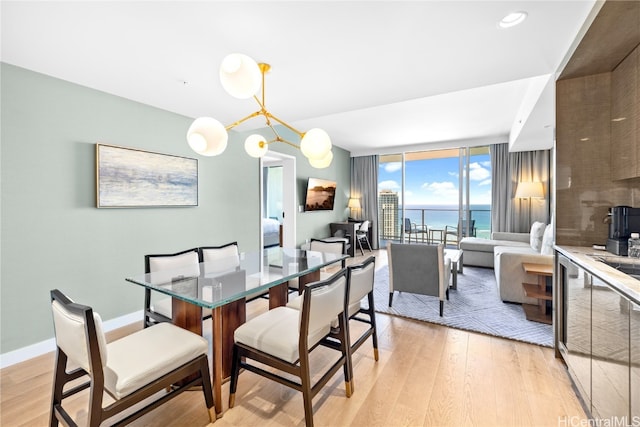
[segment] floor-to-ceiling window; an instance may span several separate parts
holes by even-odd
[[[425,151],[380,156],[379,185],[379,222],[381,242],[382,247],[388,240],[397,241],[410,239],[424,242],[443,242],[449,246],[456,245],[462,236],[471,235],[488,238],[490,234],[491,184],[490,156],[488,147],[472,147],[468,148]]]

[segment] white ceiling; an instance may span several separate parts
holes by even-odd
[[[258,108],[253,100],[237,100],[224,93],[218,78],[218,68],[224,56],[237,51],[272,65],[266,81],[266,104],[270,112],[302,130],[320,126],[328,132],[334,144],[359,155],[455,145],[512,141],[512,151],[551,148],[555,121],[553,83],[584,24],[597,7],[595,0],[510,1],[255,1],[180,1],[42,2],[1,1],[1,57],[2,61],[191,117],[211,116],[228,125]],[[500,30],[496,24],[507,12],[526,10],[529,18],[518,27]],[[265,124],[256,118],[248,123],[257,129]]]

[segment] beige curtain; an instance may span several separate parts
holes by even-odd
[[[379,245],[378,228],[378,165],[379,159],[376,155],[372,156],[352,157],[350,162],[351,166],[350,170],[351,180],[350,197],[360,199],[361,209],[357,209],[352,212],[352,215],[355,219],[370,220],[371,231],[372,239],[371,244],[373,249],[378,249]]]
[[[550,150],[544,150],[509,153],[508,148],[508,143],[490,145],[492,168],[492,231],[521,232],[529,232],[533,221],[550,222]],[[544,199],[519,199],[515,198],[518,182],[537,181],[542,183],[544,191]]]

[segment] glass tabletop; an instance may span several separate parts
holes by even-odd
[[[126,281],[145,287],[205,308],[213,309],[247,296],[266,291],[270,288],[290,280],[318,270],[328,265],[345,259],[348,255],[276,247],[260,251],[241,253],[239,257],[223,258],[212,262],[200,263],[198,277],[193,274],[193,266],[127,277]]]

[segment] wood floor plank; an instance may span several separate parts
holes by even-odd
[[[495,377],[491,368],[493,363],[491,345],[491,337],[479,334],[470,334],[467,349],[467,355],[462,396],[465,416],[464,425],[484,425],[491,426],[498,425],[498,412],[497,397],[495,392],[496,386]]]

